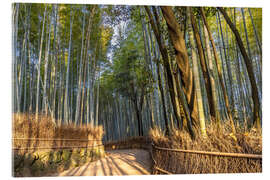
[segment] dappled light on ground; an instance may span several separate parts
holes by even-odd
[[[130,150],[121,150],[109,151],[105,158],[103,158],[95,162],[91,162],[79,167],[73,168],[65,171],[59,174],[58,176],[101,176],[124,175],[149,175],[151,172],[151,162],[149,152],[142,150],[137,149],[134,149]]]

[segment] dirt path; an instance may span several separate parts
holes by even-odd
[[[150,155],[147,151],[139,149],[128,149],[126,150],[121,150],[109,151],[107,156],[97,161],[88,163],[82,166],[70,169],[63,172],[58,175],[60,176],[100,176],[123,175],[146,175],[151,174],[151,164]]]

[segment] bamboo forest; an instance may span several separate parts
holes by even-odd
[[[12,132],[13,176],[60,176],[103,175],[179,174],[216,173],[239,173],[262,172],[262,8],[157,6],[71,4],[12,3]]]

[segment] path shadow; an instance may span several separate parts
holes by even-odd
[[[81,176],[84,174],[91,164],[91,162],[89,162],[88,164],[87,162],[87,166],[86,164],[80,175]]]
[[[108,175],[112,176],[113,174],[112,169],[109,162],[108,157],[105,158],[107,166],[110,171],[110,174]]]
[[[108,157],[116,168],[120,171],[121,174],[119,175],[128,175],[128,173],[121,168],[115,161],[114,158],[110,157]]]
[[[101,162],[101,166],[104,176],[107,176],[107,173],[106,173],[103,161],[103,159],[101,159],[100,162]]]
[[[120,156],[119,160],[120,159],[127,164],[138,171],[142,174],[145,174],[145,172],[143,171],[135,165],[134,161],[126,159],[127,158],[121,158]],[[138,163],[142,165],[142,164],[138,162]]]

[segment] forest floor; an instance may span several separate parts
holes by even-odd
[[[149,152],[145,150],[137,149],[126,149],[124,150],[115,150],[107,152],[105,157],[99,160],[94,162],[90,162],[82,166],[76,167],[65,171],[55,176],[101,176],[124,175],[150,175],[152,166]]]

